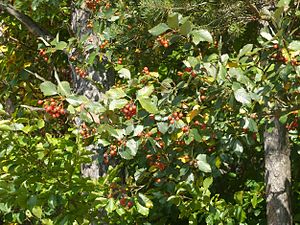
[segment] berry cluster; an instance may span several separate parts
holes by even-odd
[[[75,67],[75,71],[78,75],[79,74],[80,77],[83,78],[84,78],[88,75],[86,71],[78,67]]]
[[[46,50],[45,49],[41,49],[39,50],[39,54],[42,58],[43,56],[43,59],[47,62],[49,58],[48,58],[46,54]]]
[[[277,53],[273,53],[271,56],[271,58],[272,58],[278,61],[279,62],[287,63],[290,60],[287,57],[283,56],[282,51],[280,49],[278,44],[274,44],[273,47],[276,51],[277,49]],[[295,59],[291,59],[290,61],[291,65],[295,66],[299,65],[299,62]]]
[[[136,105],[132,103],[129,103],[121,109],[121,112],[124,114],[125,118],[129,120],[130,119],[136,114],[136,109],[137,109]]]
[[[181,112],[177,113],[179,112],[175,112],[169,116],[168,119],[170,123],[170,124],[174,124],[175,120],[177,121],[181,119],[182,117],[183,119],[183,113]]]
[[[88,9],[95,11],[97,7],[97,5],[102,1],[100,0],[86,0],[85,2]]]
[[[106,40],[100,45],[100,49],[104,49],[109,42],[110,41]]]
[[[38,104],[43,106],[46,112],[50,114],[53,118],[58,118],[66,113],[66,112],[63,106],[63,102],[62,101],[60,102],[53,98],[45,100],[38,100]]]
[[[196,76],[196,72],[194,71],[193,70],[191,67],[186,67],[185,70],[185,72],[190,73],[191,76],[194,77]]]
[[[118,62],[117,62],[120,66],[122,63],[123,59],[122,58],[118,58]]]
[[[96,132],[96,128],[91,129],[90,130],[84,122],[81,126],[81,129],[79,133],[81,134],[83,138],[89,138],[92,134]]]
[[[182,130],[184,133],[188,133],[189,131],[189,126],[185,125],[187,126],[183,126],[182,129]]]
[[[148,161],[149,165],[159,169],[161,171],[163,171],[166,167],[165,163],[163,161],[162,163],[161,156],[159,155],[148,154],[147,156],[146,154],[146,158]]]
[[[120,205],[124,207],[127,206],[129,208],[131,208],[133,206],[133,202],[131,201],[127,201],[126,197],[122,197],[119,202],[120,202]]]
[[[111,145],[110,148],[110,155],[111,157],[115,157],[117,154],[117,146],[115,145]]]
[[[169,40],[161,36],[157,36],[159,37],[156,39],[160,44],[166,48],[170,47],[169,46]]]
[[[177,75],[181,77],[182,76],[184,75],[184,72],[190,74],[192,77],[196,77],[196,75],[197,75],[195,71],[192,71],[194,70],[190,67],[186,67],[184,70],[184,71],[185,72],[179,71],[178,70]]]

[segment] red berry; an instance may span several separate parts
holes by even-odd
[[[65,113],[65,111],[62,107],[59,111],[60,114],[64,115]]]
[[[200,123],[197,119],[194,123],[194,125],[198,126],[199,124],[200,126]]]
[[[124,197],[120,199],[120,205],[125,206],[126,206],[126,199]]]
[[[191,67],[187,67],[186,69],[185,67],[185,72],[191,72],[192,70],[192,68]]]
[[[113,157],[115,157],[117,155],[117,151],[115,150],[111,150],[110,152],[110,156]]]
[[[127,207],[130,208],[133,206],[133,202],[131,201],[130,201],[127,203]]]
[[[42,105],[43,104],[43,100],[38,100],[38,105]]]

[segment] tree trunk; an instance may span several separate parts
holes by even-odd
[[[77,74],[75,72],[75,66],[71,64],[72,71],[72,79],[74,92],[77,94],[84,95],[90,99],[96,101],[101,100],[101,91],[95,84],[97,83],[103,85],[103,91],[109,89],[114,83],[114,72],[111,70],[106,71],[105,66],[107,62],[105,58],[100,62],[99,60],[95,60],[94,64],[87,69],[88,76],[92,78],[93,82],[86,79],[82,78]],[[88,35],[89,39],[86,44],[90,44],[92,40],[96,47],[100,45],[97,35],[93,33],[92,29],[87,29],[87,24],[90,16],[90,12],[86,9],[85,3],[83,3],[80,8],[72,7],[71,26],[72,30],[79,41],[83,36]],[[93,152],[91,164],[86,164],[82,165],[81,172],[84,177],[89,177],[93,179],[97,179],[106,172],[107,168],[104,164],[99,162],[100,155],[103,155],[104,151],[104,147],[100,146],[91,145],[86,148]],[[86,60],[90,53],[88,53],[79,60],[83,60],[82,61]],[[80,120],[78,124],[80,124]]]
[[[267,127],[264,133],[265,162],[265,177],[266,191],[267,213],[267,225],[292,225],[291,202],[291,168],[290,153],[288,133],[284,125],[280,123],[278,118],[274,118],[271,123],[271,127]]]

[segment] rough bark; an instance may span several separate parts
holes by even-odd
[[[87,69],[88,75],[92,78],[92,82],[77,75],[74,71],[74,65],[71,65],[73,73],[73,88],[75,93],[79,94],[84,95],[90,99],[97,101],[101,99],[101,91],[96,85],[97,83],[102,85],[104,90],[108,90],[110,86],[112,86],[114,82],[114,75],[113,71],[105,69],[106,59],[104,58],[100,63],[99,60],[95,60],[94,64]],[[89,37],[88,44],[92,43],[99,47],[100,41],[96,34],[94,34],[92,30],[86,28],[87,23],[90,16],[90,12],[86,8],[84,2],[80,8],[73,7],[71,19],[71,27],[76,37],[80,40],[83,36],[88,35]],[[91,157],[92,159],[92,164],[83,164],[81,170],[83,177],[89,177],[95,179],[104,174],[107,169],[105,165],[99,163],[99,159],[102,154],[103,156],[104,150],[102,146],[89,145],[87,149],[93,152]],[[84,57],[88,57],[88,54]]]
[[[267,221],[268,225],[292,225],[291,202],[291,168],[290,153],[288,133],[285,127],[280,123],[278,118],[274,118],[270,125],[272,127],[267,127],[264,133],[265,162],[265,177],[266,191],[267,213]]]

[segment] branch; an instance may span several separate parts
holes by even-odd
[[[31,33],[38,37],[42,37],[47,40],[51,39],[52,37],[52,35],[48,32],[43,29],[35,22],[28,16],[22,13],[15,9],[12,5],[3,3],[4,2],[0,2],[0,9],[5,11],[10,15],[14,17],[22,23],[28,30]]]

